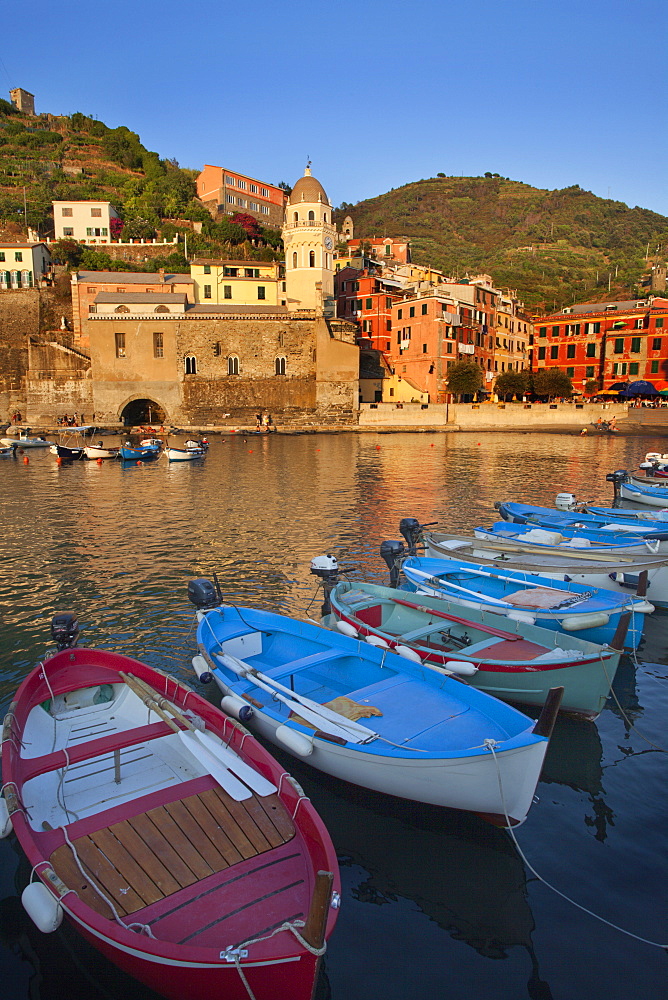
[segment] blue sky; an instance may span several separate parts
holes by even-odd
[[[668,15],[666,0],[479,0],[474,4],[444,0],[340,0],[330,5],[302,0],[186,4],[172,0],[146,0],[48,4],[38,0],[29,43],[20,19],[5,19],[0,45],[0,96],[16,85],[35,93],[37,112],[91,114],[111,126],[128,125],[148,148],[198,170],[206,162],[229,167],[270,182],[296,181],[309,157],[333,204],[360,200],[436,173],[478,175],[487,170],[549,190],[576,184],[599,195],[668,214],[667,95],[665,68]]]

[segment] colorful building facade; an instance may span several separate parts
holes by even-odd
[[[256,218],[262,225],[277,228],[283,224],[286,196],[286,192],[281,188],[245,175],[230,169],[206,164],[196,180],[197,196],[209,210],[214,218],[220,214],[232,215],[238,213],[249,214]]]
[[[0,291],[19,288],[29,288],[39,284],[50,271],[51,265],[51,257],[46,244],[39,242],[27,242],[25,243],[0,243]]]

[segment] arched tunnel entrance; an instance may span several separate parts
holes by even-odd
[[[129,402],[123,409],[121,413],[120,418],[125,426],[148,424],[154,423],[163,424],[166,418],[166,413],[163,407],[151,399],[136,399]]]

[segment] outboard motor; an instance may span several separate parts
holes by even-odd
[[[417,555],[416,548],[421,539],[421,526],[418,520],[412,517],[402,518],[399,526],[400,532],[406,541],[409,555]]]
[[[78,620],[74,614],[66,612],[62,612],[53,616],[51,623],[51,635],[59,651],[75,647],[78,641],[80,633]]]
[[[207,610],[216,607],[220,604],[220,596],[216,588],[212,582],[204,577],[199,579],[191,580],[188,584],[188,597],[192,604],[199,610]]]
[[[338,582],[339,572],[339,566],[337,558],[334,555],[328,554],[312,558],[310,566],[310,572],[319,578],[323,587],[324,595],[324,599],[321,611],[323,617],[331,613],[331,609],[330,596],[331,592]]]
[[[606,481],[613,483],[615,507],[620,497],[620,484],[628,481],[629,476],[627,470],[620,469],[606,475]]]
[[[401,565],[406,552],[403,542],[399,540],[387,540],[381,543],[380,550],[380,554],[388,567],[390,574],[390,587],[397,588]]]

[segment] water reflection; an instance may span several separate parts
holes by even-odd
[[[171,465],[164,460],[140,466],[81,462],[59,467],[50,455],[30,457],[30,463],[4,463],[0,498],[0,711],[5,708],[20,681],[47,649],[49,619],[56,610],[75,610],[84,626],[84,642],[132,655],[189,679],[194,617],[185,595],[188,579],[217,571],[227,600],[297,615],[320,609],[321,595],[308,568],[313,555],[333,550],[367,579],[385,583],[388,573],[378,554],[381,540],[397,537],[400,518],[410,516],[459,532],[497,519],[492,503],[509,497],[550,506],[563,489],[609,507],[612,497],[604,472],[634,465],[648,451],[665,451],[659,438],[585,438],[530,434],[420,435],[341,435],[214,440],[205,462]],[[582,995],[581,984],[596,966],[596,988],[609,1000],[621,998],[619,961],[641,963],[648,990],[663,980],[656,961],[623,948],[606,931],[590,936],[592,926],[526,882],[524,868],[504,834],[455,814],[414,807],[313,777],[306,767],[287,757],[285,763],[305,785],[332,832],[349,887],[319,989],[336,1000],[381,994],[390,1000],[415,994],[415,961],[402,961],[403,949],[418,949],[434,994],[456,1000],[466,995],[518,1000]],[[612,701],[594,725],[560,718],[541,781],[544,792],[519,837],[544,864],[565,873],[586,850],[592,900],[610,898],[609,872],[617,862],[646,907],[659,906],[656,873],[643,874],[643,858],[665,841],[665,829],[656,815],[663,775]],[[4,1000],[60,1000],[65,982],[73,1000],[133,1000],[146,996],[67,931],[43,937],[22,916],[13,879],[18,857],[11,840],[0,841],[0,936]],[[623,660],[613,687],[626,716],[656,742],[665,742],[667,615],[650,615],[638,665]],[[366,967],[392,970],[379,988],[361,983],[368,970],[352,969],[347,948],[358,929],[355,919],[364,915]],[[581,934],[581,955],[572,952],[573,933]]]

